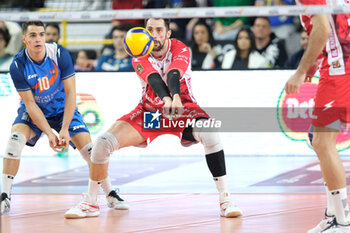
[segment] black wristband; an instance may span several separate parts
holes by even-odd
[[[159,73],[153,73],[149,75],[147,80],[148,82],[148,83],[152,89],[158,96],[161,100],[162,99],[165,97],[170,97],[170,95],[168,89],[166,85],[162,79]]]
[[[167,81],[169,90],[172,96],[176,95],[174,94],[179,94],[180,96],[180,80],[181,76],[179,70],[178,70],[174,69],[176,70],[171,70],[167,75]]]

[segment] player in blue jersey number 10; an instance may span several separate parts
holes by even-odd
[[[10,73],[15,87],[22,100],[18,111],[18,115],[13,123],[10,136],[8,139],[4,156],[1,189],[1,215],[10,211],[11,191],[13,180],[18,171],[21,154],[25,145],[34,146],[42,133],[46,134],[48,138],[50,146],[54,151],[59,151],[70,146],[78,149],[83,157],[90,166],[90,154],[93,146],[89,131],[76,107],[76,93],[75,74],[71,57],[66,49],[55,43],[45,43],[45,31],[44,24],[39,21],[29,21],[22,24],[23,33],[22,39],[26,47],[14,57],[13,61],[10,67]],[[102,187],[105,193],[109,207],[117,209],[128,209],[128,203],[119,197],[115,190],[113,190],[108,176],[103,182]]]

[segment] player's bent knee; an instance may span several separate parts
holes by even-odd
[[[24,134],[17,132],[12,132],[10,136],[8,140],[8,141],[5,153],[4,158],[13,159],[20,159],[21,154],[24,147],[26,143],[26,138]]]
[[[109,132],[105,132],[97,138],[95,142],[92,150],[91,159],[92,163],[97,164],[105,164],[109,162],[109,157],[111,153],[119,148],[119,143],[115,135]]]
[[[85,161],[86,160],[88,162],[90,161],[92,149],[93,147],[93,143],[91,142],[87,144],[80,150],[80,152],[81,154]]]
[[[193,131],[193,135],[195,139],[203,144],[205,151],[206,154],[209,154],[217,152],[223,149],[219,135],[217,132],[203,132],[203,130],[197,129]]]

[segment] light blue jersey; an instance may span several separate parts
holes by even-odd
[[[40,107],[46,118],[58,115],[64,111],[65,98],[65,94],[62,81],[75,75],[71,58],[68,51],[61,46],[55,43],[45,44],[46,48],[46,57],[39,63],[32,60],[29,55],[27,49],[23,50],[16,55],[10,67],[10,71],[11,77],[18,92],[30,90],[32,91],[36,104]],[[23,101],[21,101],[21,105],[25,108]]]

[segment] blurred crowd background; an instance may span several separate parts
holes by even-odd
[[[174,19],[171,23],[172,36],[188,45],[191,50],[192,66],[193,70],[218,69],[232,69],[236,70],[249,69],[292,69],[296,68],[308,43],[308,37],[301,27],[298,16],[274,16],[270,17],[234,17],[216,18]],[[114,20],[110,22],[68,22],[67,27],[67,40],[76,40],[76,43],[67,44],[66,48],[70,51],[76,71],[133,71],[130,58],[123,49],[123,41],[127,31],[134,26],[143,26],[143,20],[129,19],[131,20]],[[194,7],[254,6],[272,6],[295,5],[295,0],[69,0],[0,0],[0,12],[8,12],[39,11],[83,11],[131,9],[154,9]],[[14,55],[23,49],[21,22],[0,21],[0,72],[7,72]],[[48,43],[55,42],[59,44],[62,43],[62,22],[46,23],[46,39]],[[104,42],[95,44],[96,39]]]

